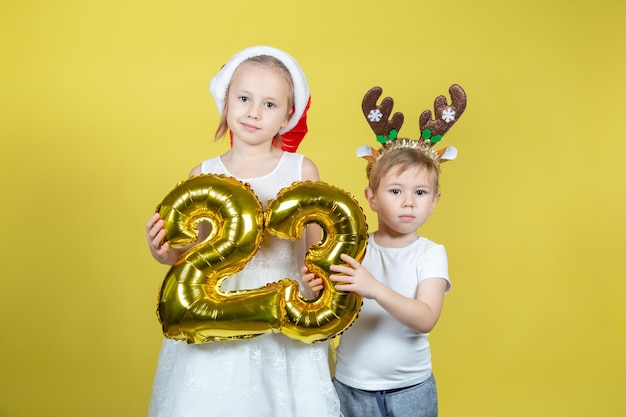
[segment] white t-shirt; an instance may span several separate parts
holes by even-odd
[[[431,357],[427,334],[418,333],[396,320],[374,300],[364,298],[362,308],[357,319],[341,336],[337,352],[337,360],[335,376],[340,382],[352,387],[365,390],[386,390],[407,387],[425,381],[432,373]],[[385,248],[377,244],[371,234],[362,264],[374,277],[405,297],[416,298],[419,283],[428,278],[444,278],[448,283],[446,294],[450,287],[446,252],[444,247],[423,237],[403,248]]]

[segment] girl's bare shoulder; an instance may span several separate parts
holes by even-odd
[[[313,181],[319,181],[320,179],[319,171],[315,163],[311,159],[304,157],[302,169],[302,179],[306,181],[306,180]]]

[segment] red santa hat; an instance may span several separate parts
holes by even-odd
[[[283,140],[281,148],[286,151],[294,152],[308,131],[306,123],[306,114],[310,104],[310,92],[306,78],[301,68],[295,59],[285,52],[271,46],[251,46],[234,55],[220,70],[210,82],[210,91],[214,98],[220,115],[224,108],[227,90],[234,72],[240,64],[249,58],[264,55],[271,56],[281,61],[290,72],[294,88],[294,111],[286,126],[279,131]]]

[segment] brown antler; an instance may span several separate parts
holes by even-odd
[[[419,124],[423,139],[434,143],[438,142],[447,131],[456,123],[463,113],[466,107],[467,99],[465,92],[459,85],[455,84],[449,88],[451,103],[449,106],[446,99],[443,95],[436,97],[434,104],[435,118],[433,121],[431,112],[427,109],[422,113],[419,119]]]
[[[380,105],[376,105],[378,100],[382,94],[382,87],[374,87],[365,94],[362,103],[362,110],[370,126],[376,135],[379,142],[383,143],[396,138],[404,120],[404,116],[401,112],[397,112],[390,118],[394,102],[391,97],[386,97],[382,100]],[[395,134],[391,132],[395,130]]]

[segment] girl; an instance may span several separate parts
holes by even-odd
[[[304,417],[339,416],[339,403],[329,373],[326,343],[304,344],[280,334],[267,334],[251,339],[194,344],[165,339],[160,353],[149,411],[151,417],[260,416],[300,416]],[[249,47],[233,56],[211,81],[211,90],[221,114],[216,140],[230,130],[232,148],[224,154],[205,161],[192,169],[190,175],[205,173],[228,175],[248,183],[264,206],[283,188],[291,185],[295,181],[320,180],[316,165],[302,155],[293,153],[306,132],[306,113],[310,99],[307,81],[296,61],[285,52],[266,46]],[[266,233],[259,251],[243,270],[224,281],[222,289],[227,291],[256,288],[285,277],[299,278],[306,248],[305,243],[275,238]],[[156,213],[146,224],[147,237],[152,255],[159,262],[170,265],[183,253],[162,243],[165,233],[163,220]],[[309,227],[306,234],[309,245],[320,239],[320,230]]]

